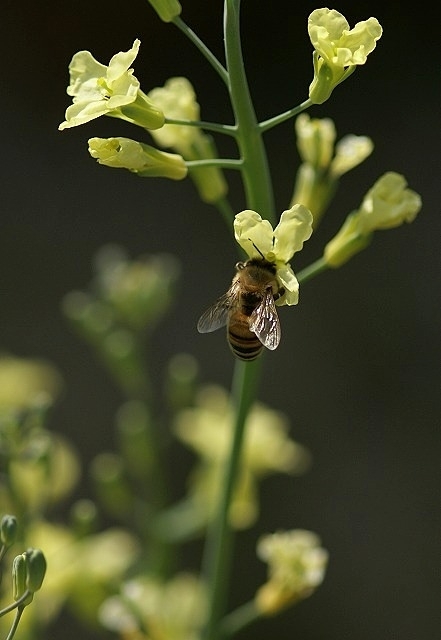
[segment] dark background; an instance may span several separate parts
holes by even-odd
[[[299,479],[276,477],[265,482],[262,491],[262,523],[238,539],[234,601],[250,598],[263,569],[253,560],[255,540],[262,531],[299,527],[317,531],[331,555],[326,582],[313,597],[279,618],[250,629],[241,637],[316,640],[436,640],[440,630],[440,334],[441,219],[439,210],[440,82],[438,18],[425,2],[405,10],[395,3],[341,1],[335,7],[353,24],[374,14],[385,31],[368,63],[336,90],[327,104],[309,110],[312,117],[332,116],[340,137],[346,133],[367,134],[375,141],[375,153],[359,168],[344,177],[336,199],[319,230],[293,262],[297,270],[319,257],[323,246],[376,179],[389,169],[402,173],[423,198],[423,209],[412,225],[377,234],[371,247],[338,271],[328,272],[302,287],[299,308],[282,309],[283,341],[278,351],[267,356],[260,398],[290,416],[293,437],[309,447],[315,459],[310,473]],[[107,117],[76,129],[57,132],[70,100],[65,92],[68,81],[67,66],[74,52],[87,48],[105,65],[115,52],[128,49],[138,36],[143,44],[134,69],[146,92],[173,75],[187,75],[195,86],[204,119],[229,122],[230,114],[224,88],[207,63],[176,28],[162,24],[144,0],[123,3],[85,0],[41,3],[2,1],[2,62],[0,75],[2,164],[0,236],[0,348],[19,356],[49,358],[63,373],[67,388],[56,409],[53,428],[64,432],[82,452],[85,462],[108,445],[119,398],[113,384],[63,319],[59,302],[69,290],[86,287],[92,276],[91,260],[98,248],[111,241],[125,246],[131,256],[164,251],[176,254],[182,265],[182,283],[174,311],[157,336],[152,358],[159,373],[176,351],[189,351],[199,359],[203,379],[229,386],[233,363],[221,333],[202,337],[194,330],[199,313],[228,286],[237,252],[217,211],[200,203],[191,182],[142,181],[129,174],[100,167],[89,158],[86,139],[93,136],[138,135],[137,130]],[[244,55],[258,115],[262,120],[305,100],[312,75],[311,49],[306,29],[307,15],[319,5],[307,2],[273,3],[244,1],[242,15]],[[267,135],[278,210],[286,208],[298,159],[290,122]],[[183,19],[222,57],[222,1],[184,0]],[[232,201],[238,211],[245,208],[240,186],[232,181]]]

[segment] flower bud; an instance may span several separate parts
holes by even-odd
[[[46,571],[47,566],[45,557],[43,553],[40,549],[29,548],[25,553],[27,573],[26,586],[29,591],[34,592],[38,591],[42,585]]]
[[[166,124],[161,128],[150,133],[159,146],[174,149],[188,161],[215,159],[218,155],[213,139],[197,126],[182,124]],[[185,77],[171,77],[163,87],[156,87],[149,92],[148,96],[163,112],[167,118],[177,120],[199,121],[200,115],[200,109],[193,86]],[[215,203],[227,194],[228,187],[222,172],[218,167],[199,167],[190,169],[190,177],[194,182],[201,198],[204,202]]]
[[[182,8],[178,0],[148,0],[150,4],[157,13],[161,19],[165,22],[170,22],[176,17],[180,15]]]
[[[0,525],[0,542],[6,547],[10,547],[15,542],[17,535],[18,524],[15,516],[11,515],[3,515]]]
[[[119,137],[106,139],[94,137],[88,140],[90,155],[97,160],[99,164],[115,168],[124,168],[142,177],[164,177],[176,180],[184,179],[187,174],[187,168],[184,160],[180,155],[164,152],[142,143],[127,138]]]
[[[406,187],[407,183],[402,175],[392,172],[388,172],[379,179],[367,193],[359,209],[350,214],[337,234],[325,247],[324,256],[327,265],[334,268],[341,266],[357,253],[368,245],[375,230],[394,228],[404,223],[413,221],[422,206],[421,197],[417,193]]]
[[[27,566],[25,554],[20,554],[13,559],[12,568],[12,574],[13,594],[14,600],[18,600],[19,598],[23,596],[26,591],[27,587],[26,583],[27,577]]]
[[[359,231],[357,217],[357,211],[349,215],[338,233],[326,246],[324,252],[324,257],[327,265],[333,268],[337,268],[345,264],[348,260],[368,246],[372,239],[372,234],[361,235]]]

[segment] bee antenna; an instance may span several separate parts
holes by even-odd
[[[261,255],[262,259],[266,259],[265,258],[263,254],[260,250],[250,238],[247,239],[252,243],[253,246],[260,255]]]

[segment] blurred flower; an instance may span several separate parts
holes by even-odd
[[[60,374],[52,364],[43,360],[20,358],[3,354],[0,358],[0,410],[21,410],[30,408],[42,402],[51,403],[58,397],[62,387],[62,380]]]
[[[174,149],[187,160],[208,160],[217,158],[217,152],[212,138],[202,131],[200,127],[192,125],[172,124],[167,124],[159,130],[150,132],[157,144],[162,147]],[[151,90],[148,95],[151,100],[161,108],[167,118],[177,120],[187,120],[191,123],[200,120],[200,108],[192,85],[185,77],[173,77],[168,80],[163,87],[158,87]],[[215,202],[222,198],[227,192],[227,184],[220,169],[214,167],[190,168],[190,176],[193,180],[201,198],[207,202]]]
[[[10,457],[8,469],[9,486],[11,490],[10,494],[6,492],[4,499],[10,503],[10,508],[14,509],[14,496],[20,496],[20,506],[26,510],[28,517],[32,514],[39,514],[49,507],[58,503],[66,497],[76,486],[80,476],[80,464],[77,453],[71,444],[61,434],[55,434],[44,429],[33,429],[24,436],[15,450],[9,453]]]
[[[310,86],[309,97],[313,103],[320,104],[327,100],[335,87],[349,76],[357,66],[365,63],[368,55],[375,49],[376,41],[382,36],[382,28],[377,19],[372,17],[367,20],[358,23],[351,30],[345,17],[337,11],[326,8],[321,8],[313,11],[308,18],[308,31],[311,42],[314,48],[314,78]]]
[[[273,615],[300,600],[310,596],[323,580],[328,559],[328,552],[320,546],[320,540],[317,535],[309,531],[297,529],[263,536],[258,542],[257,553],[262,560],[268,563],[268,580],[257,592],[255,601],[257,609],[264,615]]]
[[[367,193],[359,209],[349,215],[338,233],[325,247],[324,256],[326,263],[331,267],[339,267],[368,245],[375,230],[394,228],[406,222],[412,222],[421,208],[422,204],[420,195],[407,187],[407,183],[404,177],[398,173],[388,172],[378,179],[371,189]]]
[[[302,473],[308,467],[309,455],[304,448],[288,437],[288,423],[283,415],[257,402],[252,408],[246,422],[241,469],[231,507],[230,518],[233,525],[238,528],[245,528],[253,524],[258,514],[258,481],[270,474],[278,472],[293,474]],[[225,462],[228,456],[234,420],[234,411],[228,395],[221,387],[210,386],[202,389],[197,398],[195,407],[181,411],[178,415],[176,423],[177,436],[201,457],[191,477],[189,491],[195,507],[209,518],[213,515],[222,481],[222,475]]]
[[[298,303],[299,293],[299,285],[294,273],[288,262],[296,252],[302,249],[304,242],[312,235],[312,215],[308,209],[300,204],[296,204],[290,209],[282,213],[279,223],[274,230],[268,220],[263,220],[259,214],[251,210],[245,210],[235,216],[234,227],[236,240],[250,258],[264,258],[268,261],[274,263],[277,269],[276,276],[281,287],[285,289],[285,293],[275,302],[279,305],[293,305]]]
[[[136,38],[131,49],[126,52],[119,52],[112,57],[107,67],[96,60],[89,51],[80,51],[74,55],[69,66],[70,83],[67,89],[67,94],[73,97],[73,104],[68,107],[65,114],[65,121],[59,125],[59,130],[81,125],[101,116],[106,115],[122,119],[147,129],[155,129],[161,127],[164,122],[164,115],[141,90],[139,81],[133,76],[133,69],[129,68],[137,56],[140,45],[140,40]]]
[[[104,599],[114,592],[115,587],[123,578],[129,567],[134,561],[139,551],[138,543],[129,533],[121,529],[113,528],[77,539],[69,529],[45,522],[41,522],[28,529],[27,537],[44,550],[48,563],[48,571],[39,596],[40,615],[48,620],[52,618],[66,601],[82,619],[95,622],[98,609]]]
[[[161,19],[165,22],[170,22],[176,17],[180,15],[182,8],[178,0],[148,0]]]
[[[100,610],[100,620],[105,627],[118,633],[121,637],[139,640],[199,640],[202,626],[205,620],[207,607],[207,596],[205,587],[199,579],[188,573],[180,573],[165,583],[146,577],[135,578],[122,585],[121,594],[105,600]]]
[[[145,144],[126,138],[120,137],[104,139],[95,137],[88,140],[90,156],[98,160],[99,164],[115,168],[124,168],[142,177],[164,177],[176,180],[181,180],[187,176],[187,168],[183,159],[180,155],[163,152]]]
[[[116,245],[106,245],[97,252],[95,260],[96,270],[95,286],[100,298],[111,306],[121,319],[129,326],[138,329],[154,323],[161,318],[171,303],[174,291],[174,286],[179,274],[179,266],[174,256],[167,254],[161,254],[144,256],[131,260],[127,257],[123,249]]]
[[[372,153],[373,147],[372,140],[365,136],[348,135],[343,137],[335,145],[336,131],[334,123],[330,118],[314,119],[303,113],[296,118],[295,126],[298,149],[302,162],[297,172],[294,192],[291,200],[293,204],[297,202],[301,203],[309,209],[313,215],[315,229],[336,190],[339,178],[362,162]]]

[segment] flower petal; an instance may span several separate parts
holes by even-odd
[[[307,208],[300,204],[296,204],[290,209],[283,212],[281,216],[280,221],[274,232],[274,254],[277,260],[286,263],[291,259],[295,252],[299,251],[302,247],[304,242],[311,237],[313,217],[311,213]]]
[[[136,58],[139,51],[140,43],[140,39],[135,39],[132,48],[125,52],[120,52],[116,54],[111,58],[107,71],[107,77],[109,85],[111,86],[113,82],[119,78],[127,72],[130,66]]]
[[[347,135],[340,140],[336,145],[335,150],[335,156],[331,163],[330,170],[333,176],[338,177],[342,175],[358,165],[366,159],[373,152],[373,143],[371,139],[365,136]]]
[[[289,306],[297,304],[299,297],[299,284],[295,275],[290,265],[286,264],[277,269],[277,278],[281,285],[285,290],[285,294],[280,299],[279,305],[285,304]]]
[[[89,93],[94,89],[100,97],[101,95],[96,88],[96,79],[99,77],[105,77],[107,72],[107,67],[96,60],[89,51],[78,51],[73,57],[69,65],[70,83],[66,93],[71,96],[76,96],[82,94],[85,89]]]
[[[250,258],[266,257],[273,251],[273,230],[269,220],[263,220],[259,214],[251,210],[244,210],[235,216],[234,226],[235,236],[236,240],[245,251]]]

